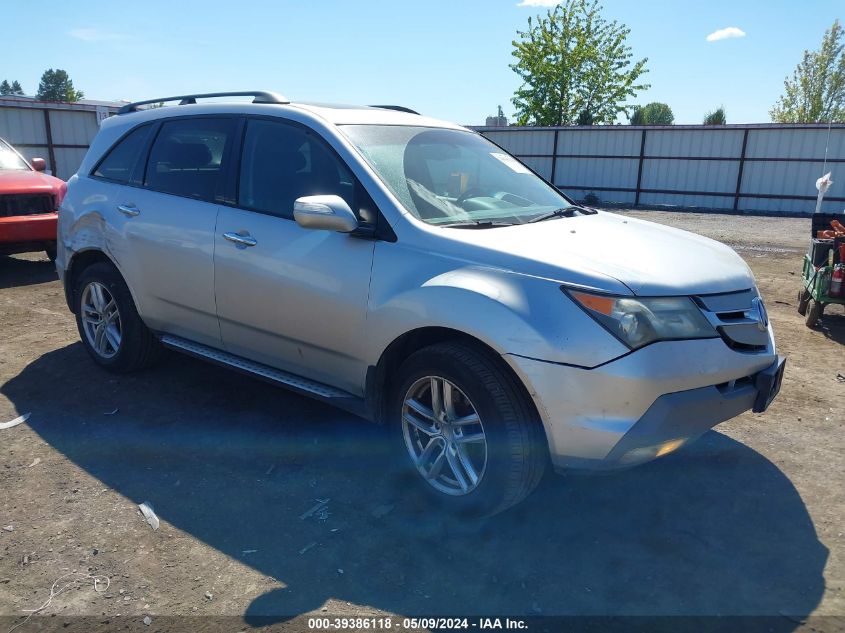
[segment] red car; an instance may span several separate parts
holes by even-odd
[[[25,252],[44,250],[51,260],[55,260],[57,232],[57,211],[66,190],[66,183],[60,179],[41,173],[46,167],[44,159],[35,158],[29,163],[9,144],[0,137],[0,256]]]

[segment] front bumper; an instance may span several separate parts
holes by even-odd
[[[611,469],[648,461],[698,437],[714,426],[753,408],[766,408],[772,392],[776,394],[782,371],[772,343],[765,352],[749,354],[730,350],[721,339],[656,343],[591,370],[509,355],[505,356],[529,390],[542,417],[554,466],[558,469],[567,468]]]
[[[57,239],[57,212],[41,214],[4,217],[0,217],[0,245],[8,246],[12,244],[31,243],[55,243]]]

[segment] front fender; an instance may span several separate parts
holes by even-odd
[[[441,259],[427,253],[411,258],[407,250],[399,257],[377,252],[368,307],[369,351],[368,364],[374,364],[389,344],[404,333],[424,327],[445,327],[463,332],[480,340],[501,354],[515,354],[532,358],[586,367],[593,367],[627,353],[628,349],[591,319],[560,290],[560,282],[507,271]]]

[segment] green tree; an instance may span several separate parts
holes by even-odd
[[[706,113],[703,122],[704,125],[726,125],[726,116],[725,112],[724,107],[720,107],[713,111]]]
[[[19,82],[15,80],[10,85],[8,80],[4,79],[0,84],[0,95],[22,95],[24,94]]]
[[[588,126],[593,125],[595,121],[591,112],[585,109],[579,114],[577,119],[576,124],[580,126]]]
[[[631,49],[626,43],[630,29],[614,21],[609,22],[603,18],[598,0],[565,0],[544,16],[529,18],[527,31],[517,31],[518,39],[513,41],[515,62],[510,67],[523,81],[512,100],[517,110],[517,122],[521,125],[569,125],[581,120],[601,124],[613,123],[620,113],[627,112],[626,101],[648,86],[637,82],[644,72],[647,59],[633,61]]]
[[[51,68],[44,72],[41,78],[37,94],[37,98],[43,101],[66,102],[74,102],[84,98],[84,92],[75,90],[73,84],[66,71],[59,69],[54,70]]]
[[[770,112],[772,120],[779,123],[794,123],[845,122],[845,42],[843,42],[843,29],[838,20],[825,32],[820,49],[816,51],[804,51],[803,58],[794,71],[791,79],[787,78],[784,82],[784,92]]]
[[[630,118],[630,125],[672,125],[674,122],[674,116],[672,110],[667,104],[659,102],[651,102],[644,106],[634,106]]]

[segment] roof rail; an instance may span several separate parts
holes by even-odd
[[[123,106],[118,110],[117,114],[119,115],[138,111],[139,106],[174,101],[179,101],[179,105],[195,104],[199,98],[200,99],[219,97],[240,96],[254,96],[253,103],[276,104],[289,104],[290,102],[287,98],[274,92],[262,91],[238,91],[234,92],[224,92],[184,95],[162,98],[152,99],[130,103]]]
[[[369,107],[384,109],[392,110],[416,115],[420,115],[420,113],[416,111],[406,107],[398,105],[370,105]]]

